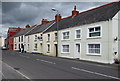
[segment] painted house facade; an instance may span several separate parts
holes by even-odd
[[[51,56],[55,56],[59,57],[77,59],[90,61],[104,63],[114,63],[114,58],[119,58],[119,55],[120,53],[118,49],[119,39],[118,32],[119,26],[118,28],[119,19],[118,14],[120,14],[120,2],[113,2],[108,4],[107,4],[90,10],[79,13],[79,11],[76,11],[76,6],[74,6],[74,9],[71,16],[65,18],[61,18],[60,14],[57,14],[57,16],[55,16],[55,20],[51,21],[49,21],[45,19],[42,20],[42,24],[38,25],[37,25],[28,32],[21,31],[22,34],[17,35],[14,39],[15,40],[14,45],[15,48],[14,49],[18,50],[22,43],[25,47],[27,52],[34,53],[38,53]],[[23,37],[23,41],[20,41],[18,40],[22,40],[22,36]]]
[[[119,58],[118,55],[119,54],[118,49],[118,21],[119,23],[118,15],[120,12],[120,2],[115,2],[90,10],[86,11],[67,19],[63,20],[59,22],[58,41],[58,56],[61,57],[70,58],[74,58],[72,59],[78,58],[82,60],[86,60],[91,61],[105,63],[114,63],[114,58]]]
[[[14,50],[17,51],[18,51],[22,48],[24,48],[24,51],[27,51],[26,40],[25,34],[27,33],[34,28],[34,26],[30,27],[29,25],[29,28],[27,24],[25,30],[23,30],[15,34],[12,38],[14,38]]]
[[[30,39],[28,44],[29,48],[30,49],[26,52],[35,53],[45,54],[47,53],[43,51],[47,49],[47,47],[43,46],[46,44],[43,44],[43,39],[44,41],[43,36],[43,32],[45,31],[52,26],[55,22],[50,22],[48,23],[43,23],[40,25],[36,25],[38,26],[25,35],[26,38],[29,39]],[[26,41],[27,41],[27,40],[26,39]],[[43,50],[43,48],[44,48],[44,49]]]

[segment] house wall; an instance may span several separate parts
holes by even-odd
[[[20,47],[21,49],[21,44],[25,45],[25,41],[24,43],[25,39],[25,36],[23,35],[21,36],[15,37],[14,38],[14,50],[18,51],[19,49],[19,45],[20,43]],[[23,36],[23,41],[21,41],[22,36]],[[20,41],[19,42],[19,37],[20,37]],[[16,45],[16,50],[15,47],[15,43]],[[25,48],[24,47],[24,49],[25,49]]]
[[[112,45],[112,36],[111,38],[112,32],[112,26],[111,28],[112,24],[111,26],[112,23],[108,21],[103,21],[105,22],[100,22],[86,25],[78,26],[73,28],[69,28],[62,30],[59,31],[58,44],[58,56],[61,57],[71,58],[75,58],[75,45],[76,43],[80,43],[81,45],[80,55],[78,56],[81,60],[85,60],[98,62],[105,63],[113,63],[113,61],[112,56],[113,58],[112,47],[111,49]],[[88,27],[93,27],[97,25],[100,25],[102,28],[102,36],[98,38],[87,38]],[[101,51],[100,55],[88,54],[87,53],[87,44],[89,43],[100,43],[101,45]],[[61,49],[62,44],[69,44],[70,46],[70,53],[62,53],[61,51],[62,47]],[[60,34],[64,31],[70,31],[70,40],[61,40],[62,34]],[[75,37],[75,30],[81,28],[82,33],[80,34],[82,35],[81,38],[82,39],[76,40]]]
[[[4,46],[5,42],[5,38],[4,37],[0,37],[0,47]]]
[[[119,55],[120,53],[118,50],[118,46],[119,47],[118,44],[120,44],[119,41],[120,43],[119,38],[120,38],[119,35],[119,25],[120,21],[119,18],[120,10],[113,18],[111,22],[112,24],[112,46],[113,52],[112,50],[114,57],[115,58],[119,58],[120,59]],[[117,40],[115,40],[113,39],[117,38]],[[116,55],[115,53],[116,51]],[[119,50],[120,50],[120,49],[119,49]]]
[[[55,33],[58,33],[55,31],[51,32],[45,33],[43,35],[43,54],[51,56],[56,56],[56,49],[55,44],[57,44],[57,40],[55,40]],[[50,46],[50,51],[48,53],[48,43]],[[48,41],[48,34],[50,34],[50,41]]]

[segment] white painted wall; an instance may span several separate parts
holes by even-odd
[[[112,25],[110,23],[112,22],[105,21],[103,22],[101,22],[90,24],[85,25],[72,28],[70,28],[62,30],[59,31],[58,43],[59,57],[61,57],[74,58],[75,54],[75,43],[80,43],[81,45],[81,54],[79,56],[80,59],[83,60],[93,61],[97,62],[106,63],[113,63],[113,59],[112,56],[113,58],[112,47],[111,49],[112,45]],[[102,27],[102,37],[98,38],[87,38],[87,30],[88,32],[87,28],[93,26],[93,27],[97,25],[101,25]],[[87,52],[87,44],[90,43],[97,43],[95,42],[100,43],[101,43],[101,55],[88,55]],[[70,53],[61,53],[61,45],[63,44],[67,44],[65,43],[70,44]],[[61,34],[63,31],[67,31],[68,29],[70,32],[70,40],[61,40]],[[82,31],[81,35],[82,35],[81,39],[77,40],[75,40],[75,30],[78,29],[81,28]]]
[[[55,31],[51,32],[45,33],[43,35],[43,54],[51,56],[56,56],[56,51],[55,44],[57,44],[57,40],[55,40],[55,33],[58,33]],[[50,46],[50,52],[48,52],[48,45],[47,47],[48,43]],[[48,34],[50,34],[50,41],[48,41]]]
[[[0,47],[3,47],[5,43],[5,38],[4,37],[0,37]]]

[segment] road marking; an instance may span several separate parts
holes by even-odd
[[[16,70],[12,67],[6,63],[3,63],[13,70],[16,71],[16,72],[24,77],[29,80],[32,81],[31,79],[22,73],[20,71]]]
[[[57,64],[54,62],[52,62],[44,60],[40,60],[40,61],[52,64]]]
[[[120,80],[120,78],[116,77],[103,74],[95,72],[90,71],[83,69],[81,69],[74,67],[71,68],[73,69],[86,72],[89,73],[99,75],[111,78]]]
[[[20,55],[22,57],[29,58],[31,57]]]
[[[37,59],[35,60],[39,60],[41,59]]]

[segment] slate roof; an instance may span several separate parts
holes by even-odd
[[[120,9],[120,1],[118,2],[109,3],[109,4],[98,7],[84,12],[82,12],[77,15],[76,16],[67,18],[60,21],[59,22],[59,28],[58,29],[60,30],[73,27],[77,26],[81,26],[82,25],[94,23],[102,21],[105,21],[113,18],[115,15]],[[54,24],[53,26],[43,33],[54,31],[57,30],[57,24]]]
[[[33,28],[26,28],[26,29],[19,32],[14,35],[13,37],[16,37],[24,35]]]
[[[42,32],[48,28],[50,28],[48,27],[55,23],[56,22],[50,22],[50,23],[39,25],[32,30],[28,33],[27,32],[26,36],[29,35],[38,33]]]

